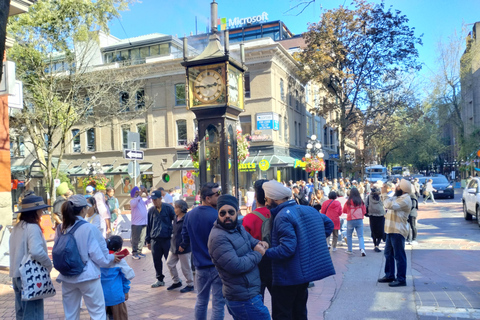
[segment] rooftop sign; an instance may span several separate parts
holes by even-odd
[[[242,18],[235,17],[234,19],[228,19],[228,29],[241,27],[247,25],[255,24],[264,22],[268,21],[268,13],[264,12],[260,15],[250,17]],[[218,29],[221,30],[226,30],[227,28],[227,18],[219,18],[221,19],[217,19]]]

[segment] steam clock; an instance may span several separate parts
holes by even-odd
[[[224,39],[224,46],[222,46],[216,24],[217,16],[217,4],[214,0],[211,4],[211,25],[212,33],[209,37],[208,45],[202,53],[191,59],[187,58],[187,41],[184,37],[184,60],[182,64],[186,69],[186,78],[187,108],[195,114],[198,124],[199,146],[199,177],[201,186],[207,182],[215,182],[221,185],[222,193],[238,196],[238,172],[236,135],[238,116],[244,109],[244,73],[246,69],[244,64],[243,43],[241,47],[241,63],[230,57],[229,50],[228,31],[225,31]],[[235,186],[235,195],[232,191]]]

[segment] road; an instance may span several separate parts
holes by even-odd
[[[412,246],[412,271],[415,289],[415,301],[419,319],[454,318],[480,318],[480,229],[476,220],[466,221],[463,217],[461,201],[461,189],[457,189],[454,199],[447,200],[439,199],[436,205],[429,202],[426,206],[420,202],[418,226],[419,232],[418,236],[419,244]]]

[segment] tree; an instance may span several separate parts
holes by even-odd
[[[372,93],[386,95],[396,90],[401,84],[402,79],[401,74],[420,70],[421,66],[417,61],[418,53],[416,46],[421,44],[421,39],[414,34],[414,29],[407,25],[408,19],[397,10],[385,9],[384,3],[370,4],[363,0],[353,0],[354,10],[343,6],[323,13],[320,21],[309,25],[309,31],[304,34],[307,47],[295,56],[303,66],[300,74],[306,82],[311,80],[322,85],[331,97],[325,100],[318,110],[319,115],[324,115],[334,110],[339,112],[339,119],[335,122],[339,129],[341,155],[345,155],[345,140],[353,128],[362,128],[364,124],[370,123],[372,117],[387,116],[391,113],[390,106],[382,104],[369,104],[369,97]],[[343,171],[346,159],[342,157],[341,166]]]
[[[16,17],[9,22],[8,30],[16,39],[16,44],[8,53],[10,59],[17,63],[17,75],[24,83],[24,107],[22,111],[11,118],[12,129],[29,136],[33,144],[34,154],[43,166],[50,194],[54,196],[52,180],[58,177],[60,171],[52,171],[52,158],[55,152],[61,162],[67,145],[86,130],[103,126],[113,126],[140,116],[151,106],[144,95],[142,76],[146,73],[145,66],[128,66],[123,68],[93,67],[95,48],[98,52],[98,42],[101,31],[108,32],[108,21],[119,16],[119,11],[125,10],[130,1],[124,0],[69,1],[45,0],[36,2],[26,14]],[[80,129],[73,134],[71,130],[74,126]]]
[[[0,81],[2,80],[3,72],[3,64],[5,48],[6,34],[6,28],[8,17],[10,4],[10,0],[0,0]]]

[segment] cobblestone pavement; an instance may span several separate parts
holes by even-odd
[[[480,231],[476,221],[466,221],[463,217],[461,195],[457,193],[454,200],[439,200],[437,205],[429,204],[425,205],[420,202],[418,222],[418,244],[412,247],[412,266],[414,278],[416,302],[419,319],[423,320],[438,319],[480,319],[480,313]]]
[[[164,266],[166,287],[156,288],[150,288],[150,284],[155,281],[155,273],[151,254],[148,250],[144,249],[147,257],[139,260],[133,260],[130,256],[126,258],[129,265],[134,269],[136,276],[132,281],[131,288],[127,305],[130,319],[182,319],[189,320],[193,319],[196,292],[181,294],[178,289],[167,292],[166,288],[173,283],[165,263]],[[338,252],[331,252],[337,274],[324,280],[315,282],[315,287],[309,289],[308,312],[310,319],[323,319],[323,313],[330,305],[342,283],[343,273],[346,269],[348,256],[343,253],[345,247],[339,247]],[[15,319],[14,294],[11,285],[11,280],[8,275],[8,270],[0,270],[0,319]],[[57,296],[45,300],[45,319],[63,319],[64,317],[61,294],[61,285],[54,281],[57,292]],[[265,303],[271,311],[271,299],[267,292]],[[81,319],[89,319],[88,312],[84,309],[81,313]],[[225,319],[232,319],[225,307]],[[57,272],[52,270],[52,280],[56,279]],[[128,240],[124,245],[131,251]],[[54,242],[48,242],[49,251]],[[208,312],[210,317],[211,305]],[[181,270],[179,270],[182,279]]]

